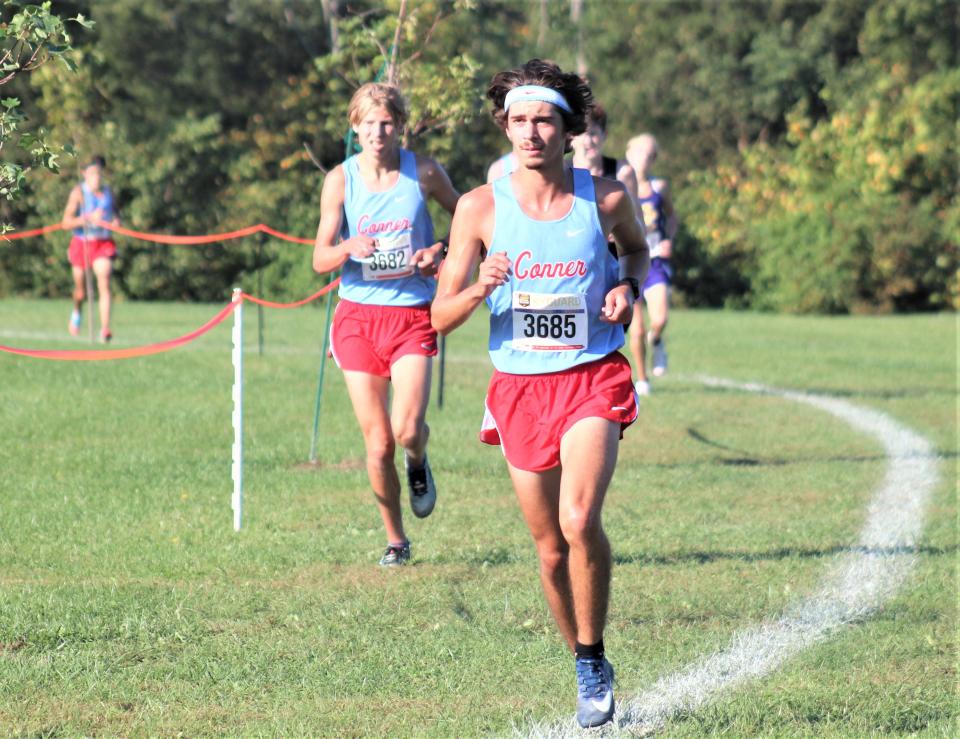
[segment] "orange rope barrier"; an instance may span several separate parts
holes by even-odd
[[[313,245],[314,241],[312,240],[293,236],[276,230],[265,224],[259,224],[261,232],[262,232],[280,239],[296,243],[307,245]]]
[[[239,303],[231,302],[209,321],[197,330],[175,339],[145,346],[110,350],[32,350],[0,345],[0,351],[35,358],[64,361],[98,361],[139,357],[165,352],[194,340],[210,330],[228,317]],[[167,244],[204,244],[246,237],[259,232],[294,243],[309,245],[312,241],[281,232],[262,223],[229,232],[196,236],[181,236],[142,232],[107,223],[101,222],[97,224],[110,230],[133,238]],[[300,307],[328,293],[339,285],[339,277],[322,289],[304,299],[290,303],[273,302],[242,292],[240,298],[263,306],[283,309]],[[41,228],[8,234],[2,237],[12,241],[62,230],[62,224],[53,224]]]
[[[284,309],[300,307],[326,294],[339,285],[341,279],[338,277],[329,284],[317,292],[299,301],[288,303],[281,303],[268,301],[245,293],[241,293],[243,299],[248,300],[254,303],[267,307]]]
[[[139,347],[108,350],[30,350],[0,345],[0,351],[41,359],[65,361],[97,361],[132,358],[165,352],[196,339],[224,321],[237,308],[238,302],[231,302],[199,329],[172,340]]]
[[[258,233],[263,233],[288,242],[312,246],[313,240],[299,237],[279,231],[263,223],[227,232],[192,236],[184,235],[171,235],[139,231],[99,221],[95,225],[123,235],[141,240],[172,245],[195,245],[212,243],[246,237]],[[0,235],[0,239],[15,240],[43,235],[65,229],[62,224],[53,224],[39,228]]]
[[[208,235],[190,236],[171,235],[142,232],[102,222],[97,224],[111,231],[142,240],[168,244],[205,244],[245,237],[260,232],[260,224],[233,231]]]
[[[245,300],[268,307],[284,309],[300,307],[330,292],[339,285],[341,278],[337,278],[320,290],[304,299],[289,303],[272,302],[246,293],[240,292],[240,301],[233,301],[226,306],[204,325],[194,331],[174,339],[144,346],[109,350],[32,350],[0,345],[0,352],[4,352],[33,358],[63,361],[99,361],[132,358],[165,352],[192,341],[203,335],[222,322],[232,313],[240,302]]]
[[[53,224],[46,226],[31,230],[10,233],[0,236],[0,238],[11,240],[16,240],[45,234],[64,229],[63,228],[62,224]]]

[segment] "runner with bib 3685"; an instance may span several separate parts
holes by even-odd
[[[503,127],[519,163],[516,172],[467,193],[458,204],[451,231],[451,245],[433,305],[433,325],[445,334],[462,324],[484,300],[490,307],[489,351],[495,370],[488,391],[481,440],[502,445],[513,486],[540,557],[540,580],[555,621],[574,655],[578,690],[577,719],[583,727],[603,725],[613,718],[613,668],[605,657],[603,639],[609,596],[611,549],[601,524],[602,503],[614,470],[621,432],[636,419],[637,408],[628,361],[617,351],[624,343],[623,324],[628,321],[648,264],[648,251],[632,196],[621,183],[565,167],[563,158],[572,137],[584,131],[593,96],[582,79],[542,60],[532,60],[522,67],[495,75],[488,90],[497,123]],[[617,258],[608,251],[607,233],[616,240]]]

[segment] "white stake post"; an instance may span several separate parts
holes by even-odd
[[[233,521],[234,531],[240,531],[242,523],[243,486],[243,301],[240,288],[234,288],[233,301],[236,305],[234,312],[234,323],[232,333],[233,345],[232,358],[234,370],[233,399],[233,409],[232,420],[234,432],[234,441],[232,449],[232,478],[234,484],[232,498]]]

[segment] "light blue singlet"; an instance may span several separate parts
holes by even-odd
[[[494,180],[495,222],[489,253],[505,252],[513,265],[509,282],[497,288],[486,301],[491,309],[489,352],[494,366],[500,371],[513,374],[539,374],[559,371],[602,358],[624,344],[623,325],[602,322],[599,317],[606,295],[618,281],[619,265],[609,252],[598,214],[593,177],[587,170],[573,168],[575,202],[565,217],[554,221],[537,221],[523,213],[513,192],[512,176]]]
[[[114,199],[110,187],[102,184],[100,196],[88,189],[84,181],[80,183],[83,200],[80,211],[80,215],[86,215],[101,207],[103,213],[100,219],[107,222],[114,221]],[[85,231],[81,225],[73,230],[74,235],[91,239],[104,240],[112,239],[112,233],[108,229],[88,225]]]
[[[339,296],[351,301],[371,305],[402,306],[417,306],[429,303],[433,297],[436,283],[434,277],[425,277],[415,268],[408,266],[412,253],[434,243],[433,226],[420,188],[415,154],[401,148],[399,176],[394,186],[384,192],[371,192],[365,186],[359,172],[357,154],[343,162],[345,181],[344,216],[341,232],[343,240],[363,232],[378,241],[377,250],[372,257],[362,262],[351,256],[343,265]]]

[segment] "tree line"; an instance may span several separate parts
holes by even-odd
[[[539,55],[585,73],[610,119],[607,154],[621,157],[628,138],[646,130],[661,143],[660,175],[669,178],[682,224],[676,243],[677,298],[690,306],[731,306],[795,312],[940,310],[958,307],[958,112],[960,68],[957,63],[958,9],[954,0],[679,0],[650,2],[566,0],[227,0],[99,0],[48,4],[55,17],[90,19],[93,23],[69,23],[71,64],[45,64],[0,86],[0,96],[19,100],[24,130],[43,134],[49,152],[60,146],[60,175],[37,169],[23,182],[21,196],[0,203],[2,221],[23,229],[58,221],[80,161],[101,152],[125,223],[141,230],[194,235],[262,222],[307,238],[315,233],[323,174],[345,157],[346,106],[355,86],[390,71],[412,104],[405,144],[439,159],[462,192],[481,183],[488,164],[508,147],[491,120],[482,92],[493,73]],[[271,297],[299,298],[318,287],[306,247],[252,239],[220,245],[169,247],[120,238],[117,287],[128,298],[223,301],[235,283],[254,288],[257,271]],[[0,295],[64,296],[69,288],[64,233],[0,244]],[[28,154],[3,150],[4,163],[25,165]],[[3,18],[8,24],[16,7],[7,1]]]

